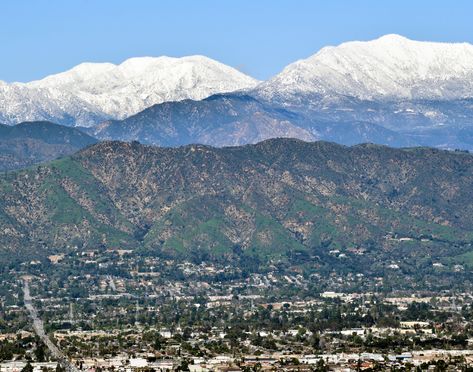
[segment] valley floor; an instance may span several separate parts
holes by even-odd
[[[144,371],[188,370],[193,371],[272,370],[293,371],[316,370],[407,370],[415,366],[419,370],[444,370],[449,366],[457,370],[463,370],[473,363],[473,297],[470,291],[356,291],[347,277],[343,286],[334,278],[333,290],[309,291],[312,279],[288,272],[270,272],[238,277],[231,268],[208,264],[171,264],[172,270],[154,270],[153,265],[142,266],[131,265],[128,274],[117,272],[78,273],[72,266],[62,267],[58,257],[54,257],[56,270],[45,274],[41,271],[13,272],[0,285],[2,293],[0,332],[0,371],[38,370],[59,369],[97,371],[103,370]]]

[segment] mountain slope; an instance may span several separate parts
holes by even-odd
[[[329,252],[343,253],[343,266],[369,275],[380,275],[391,262],[399,262],[417,272],[431,268],[432,259],[450,265],[456,258],[472,250],[473,228],[473,159],[472,155],[421,148],[401,150],[372,145],[348,147],[323,142],[309,143],[287,139],[276,139],[252,145],[219,149],[200,145],[171,148],[150,147],[132,143],[105,142],[88,148],[73,156],[36,168],[0,176],[0,218],[3,228],[0,232],[0,253],[14,255],[26,255],[102,247],[143,249],[153,254],[196,260],[239,260],[243,255],[263,264],[291,261],[296,251],[305,256],[309,265],[338,261]],[[352,253],[359,248],[364,254]],[[409,237],[407,243],[399,237]]]
[[[48,122],[28,122],[12,126],[0,125],[0,171],[16,169],[25,167],[57,158],[62,156],[69,155],[85,147],[97,143],[96,139],[76,129],[62,126]]]
[[[300,94],[319,94],[325,96],[349,96],[364,100],[397,100],[442,99],[447,100],[473,97],[473,45],[467,43],[459,44],[440,43],[413,41],[398,35],[386,35],[378,39],[366,42],[348,42],[335,47],[326,47],[307,59],[298,61],[286,67],[282,72],[259,87],[260,94],[267,96],[288,96]]]
[[[254,143],[271,138],[296,138],[304,140],[320,139],[350,145],[371,142],[397,147],[404,147],[417,145],[415,140],[394,131],[372,123],[351,121],[337,122],[314,118],[312,114],[306,115],[272,107],[266,103],[262,103],[246,94],[229,94],[215,95],[200,101],[187,100],[156,105],[122,121],[106,121],[94,127],[83,129],[88,133],[97,138],[104,140],[138,141],[142,143],[164,146],[175,146],[196,143],[206,144],[218,147]]]
[[[7,84],[0,82],[0,122],[11,124],[20,120],[44,120],[91,128],[88,132],[109,140],[136,140],[145,143],[169,146],[198,142],[217,146],[253,143],[270,137],[294,137],[306,140],[322,139],[349,145],[364,142],[370,142],[399,147],[423,145],[449,149],[473,150],[473,46],[469,44],[452,44],[413,41],[397,35],[387,35],[373,41],[344,43],[336,47],[327,47],[307,59],[295,62],[269,81],[261,83],[229,67],[204,57],[198,56],[179,58],[132,58],[119,65],[85,63],[67,71],[35,82]]]
[[[246,95],[224,94],[212,96],[201,101],[187,100],[156,105],[122,121],[107,121],[87,131],[96,137],[104,140],[139,141],[145,144],[151,144],[163,146],[176,146],[193,143],[198,143],[219,146],[239,145],[258,142],[269,138],[280,137],[293,137],[305,140],[315,140],[315,136],[297,125],[297,119],[295,115],[283,110],[275,110]]]
[[[83,63],[65,72],[47,77],[41,80],[27,83],[16,83],[8,84],[0,81],[0,118],[4,123],[11,124],[27,120],[52,120],[62,124],[90,126],[108,118],[122,119],[157,103],[187,99],[202,99],[216,93],[229,92],[253,87],[257,84],[256,80],[230,67],[203,56],[190,56],[181,58],[160,57],[156,58],[151,57],[131,58],[118,65],[107,63]]]
[[[331,122],[334,131],[341,131],[345,123],[361,122],[374,124],[395,132],[413,143],[449,149],[462,149],[473,150],[471,136],[464,133],[471,133],[473,110],[473,45],[465,43],[440,43],[413,41],[398,35],[387,35],[375,40],[364,42],[347,42],[335,47],[325,47],[313,56],[289,65],[279,74],[258,86],[251,94],[268,104],[302,113],[315,122]],[[369,131],[360,135],[365,138]],[[341,143],[351,143],[347,140]]]

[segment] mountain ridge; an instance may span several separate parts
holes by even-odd
[[[48,122],[26,122],[13,126],[9,126],[0,124],[0,171],[12,170],[26,167],[65,156],[69,155],[83,148],[98,142],[96,139],[80,131],[76,128],[71,128]]]
[[[347,42],[333,47],[326,47],[307,59],[296,61],[270,80],[260,83],[228,67],[202,56],[177,58],[165,57],[132,58],[119,65],[82,63],[69,71],[29,83],[0,84],[0,122],[10,123],[22,116],[31,122],[36,116],[62,124],[90,128],[84,130],[103,139],[135,140],[158,145],[179,145],[192,142],[200,142],[220,146],[257,142],[269,137],[297,137],[307,140],[322,139],[347,144],[374,142],[398,147],[424,145],[448,149],[473,150],[473,97],[473,75],[473,46],[467,43],[439,43],[414,41],[398,35],[386,35],[375,40]],[[240,95],[255,98],[259,101],[234,110],[229,105],[223,113],[224,101],[220,93],[237,100]],[[230,90],[229,94],[214,91]]]
[[[331,96],[349,96],[364,100],[441,99],[460,99],[473,97],[473,86],[471,82],[473,75],[473,45],[466,43],[446,43],[415,41],[391,33],[374,40],[345,42],[337,46],[324,47],[320,51],[305,59],[299,60],[285,67],[283,71],[258,87],[260,94],[269,96],[275,92],[289,94],[307,93]]]
[[[315,140],[317,137],[291,120],[294,114],[274,109],[261,103],[253,97],[243,94],[218,94],[199,101],[191,100],[185,100],[177,102],[168,102],[152,106],[139,113],[121,121],[106,121],[95,127],[85,130],[90,134],[103,140],[138,141],[142,143],[161,146],[178,146],[193,143],[198,143],[217,146],[224,146],[239,145],[258,142],[265,139],[275,137],[294,137],[307,140]]]
[[[473,188],[473,155],[426,148],[395,149],[378,145],[364,145],[349,147],[327,142],[308,142],[292,139],[270,139],[254,145],[219,148],[197,145],[167,148],[112,141],[103,142],[86,148],[71,156],[32,168],[0,175],[0,219],[4,228],[0,232],[0,254],[11,259],[22,259],[92,249],[135,249],[143,253],[182,260],[231,262],[237,265],[245,257],[265,265],[281,262],[290,263],[293,256],[306,257],[306,265],[333,265],[338,260],[329,253],[336,251],[344,254],[343,265],[330,266],[330,270],[346,268],[367,275],[379,276],[390,270],[389,263],[395,262],[410,272],[431,272],[431,262],[443,262],[446,266],[458,263],[468,265],[462,259],[473,250],[473,206],[470,202]],[[351,253],[354,248],[363,250],[363,255]],[[408,244],[398,237],[409,237]]]
[[[121,121],[106,121],[94,127],[83,129],[89,134],[103,140],[138,141],[142,143],[163,146],[177,146],[192,143],[210,144],[217,147],[259,142],[265,139],[277,137],[293,137],[308,141],[319,140],[327,140],[349,145],[366,142],[373,142],[398,147],[412,146],[418,144],[412,139],[401,135],[394,131],[372,123],[355,121],[336,122],[335,120],[314,120],[302,113],[272,106],[266,102],[244,93],[231,93],[214,95],[200,101],[186,100],[155,105],[139,113]]]
[[[27,83],[0,84],[0,97],[4,103],[0,107],[0,121],[9,123],[30,120],[45,119],[67,124],[89,126],[103,120],[114,118],[123,118],[138,112],[154,104],[169,101],[177,101],[190,98],[201,99],[216,93],[229,92],[252,87],[258,84],[256,80],[224,64],[203,56],[191,56],[182,58],[162,57],[143,57],[131,58],[118,65],[107,63],[83,63],[65,72],[49,76],[43,79]],[[26,102],[22,102],[22,96],[27,97]]]

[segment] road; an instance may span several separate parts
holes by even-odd
[[[28,279],[24,279],[23,284],[24,302],[25,306],[28,311],[33,322],[33,326],[34,330],[38,336],[44,343],[50,351],[53,357],[57,359],[61,366],[66,369],[67,372],[79,372],[79,369],[69,361],[65,354],[52,342],[45,332],[43,322],[39,316],[33,304],[30,292]]]

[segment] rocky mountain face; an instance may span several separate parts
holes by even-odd
[[[256,80],[230,67],[203,56],[191,56],[180,58],[161,57],[157,58],[147,57],[129,59],[118,65],[107,63],[83,63],[65,72],[47,77],[41,80],[27,83],[11,83],[0,82],[0,123],[15,124],[24,121],[49,120],[60,124],[90,126],[107,119],[123,119],[157,103],[187,99],[202,99],[214,94],[252,88],[257,84]]]
[[[0,125],[0,171],[12,170],[22,168],[71,154],[87,146],[97,143],[96,139],[76,129],[62,126],[48,122],[28,122],[12,126]]]
[[[391,262],[402,261],[415,270],[432,267],[432,262],[466,262],[473,252],[473,158],[470,154],[447,152],[428,148],[396,149],[373,145],[347,147],[325,142],[308,143],[292,139],[272,139],[257,144],[238,147],[216,148],[200,145],[192,145],[176,148],[149,147],[135,143],[105,142],[87,148],[72,156],[37,167],[0,176],[0,252],[10,260],[57,252],[103,248],[126,248],[142,250],[151,254],[195,260],[226,260],[237,264],[245,257],[259,263],[288,262],[302,258],[311,265],[343,261],[343,267],[354,267],[358,272],[384,270]]]

